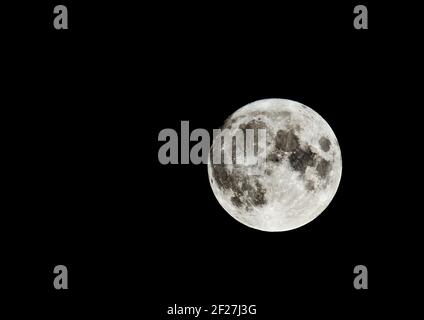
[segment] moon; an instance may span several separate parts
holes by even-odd
[[[298,102],[285,99],[265,99],[250,103],[234,112],[223,124],[221,133],[216,136],[210,149],[208,168],[209,181],[214,194],[221,206],[236,220],[249,227],[264,231],[286,231],[298,228],[310,222],[320,215],[331,202],[339,186],[342,170],[342,161],[340,148],[336,137],[330,126],[317,112]],[[235,154],[237,146],[219,143],[225,128],[230,135],[235,135],[238,130],[254,129],[255,145],[258,145],[258,129],[266,129],[266,143],[262,154],[267,158],[258,165],[260,174],[253,174],[247,165],[219,163],[212,162],[212,153]],[[258,156],[260,147],[255,146]]]

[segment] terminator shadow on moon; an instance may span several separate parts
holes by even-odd
[[[234,135],[238,130],[257,129],[266,129],[266,151],[262,154],[267,158],[260,162],[260,175],[252,175],[246,165],[208,162],[208,174],[211,187],[219,203],[232,217],[247,226],[264,231],[288,231],[302,226],[313,220],[322,213],[334,197],[340,182],[342,170],[342,162],[340,149],[336,136],[326,121],[312,109],[300,103],[284,99],[264,99],[249,104],[239,109],[228,118],[221,129]],[[210,150],[210,161],[215,151],[231,157],[239,146],[216,144],[222,139],[221,134],[216,136]]]

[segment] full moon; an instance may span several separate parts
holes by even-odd
[[[302,226],[313,220],[323,212],[332,200],[339,186],[342,170],[342,162],[340,148],[336,137],[330,126],[320,115],[310,108],[300,103],[284,99],[265,99],[248,104],[238,110],[227,119],[221,129],[222,133],[216,136],[210,150],[208,165],[208,174],[211,187],[220,205],[234,218],[245,225],[263,231],[288,231]],[[259,155],[258,130],[264,128],[266,133],[265,161],[260,161],[259,173],[253,174],[248,166],[239,164],[213,163],[212,154],[218,151],[222,154],[229,153],[231,157],[239,146],[217,143],[221,141],[224,128],[231,135],[235,135],[238,130],[254,129],[255,152]]]

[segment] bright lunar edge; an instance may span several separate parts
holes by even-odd
[[[342,168],[341,152],[336,136],[326,121],[312,109],[298,102],[282,99],[266,99],[253,102],[239,109],[228,118],[221,129],[228,129],[233,136],[237,130],[254,129],[266,129],[266,161],[262,162],[260,170],[264,174],[256,175],[249,174],[247,166],[238,164],[218,164],[208,163],[208,174],[211,187],[219,203],[230,215],[240,222],[250,227],[265,231],[285,231],[301,227],[316,218],[329,204],[335,195],[341,178]],[[214,146],[219,147],[221,152],[231,155],[239,146],[212,143],[210,157],[211,161]],[[256,148],[260,147],[255,139]],[[221,134],[214,139],[221,139]]]

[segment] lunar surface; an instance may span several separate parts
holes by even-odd
[[[312,109],[298,102],[282,99],[266,99],[253,102],[239,109],[227,119],[221,129],[226,129],[232,135],[241,130],[254,129],[255,155],[265,157],[264,161],[258,161],[257,172],[253,173],[249,165],[235,163],[221,164],[212,161],[214,152],[233,155],[241,145],[217,143],[222,141],[222,133],[215,138],[210,151],[208,166],[208,174],[211,187],[219,203],[234,218],[247,226],[264,231],[286,231],[300,227],[310,222],[323,212],[335,195],[341,178],[342,168],[341,152],[336,136],[326,121]],[[266,143],[259,144],[258,129],[266,129]]]

